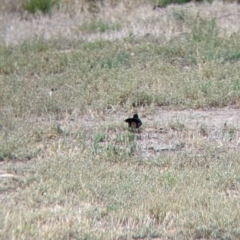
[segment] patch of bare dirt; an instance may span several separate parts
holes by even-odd
[[[223,109],[209,110],[205,111],[197,110],[171,111],[163,110],[157,110],[154,115],[142,119],[144,127],[141,136],[142,140],[139,143],[139,148],[143,150],[143,155],[147,157],[159,154],[166,151],[178,153],[180,151],[195,154],[201,153],[201,152],[209,147],[213,147],[219,149],[226,149],[231,148],[240,150],[240,128],[239,130],[240,122],[240,111],[237,109],[225,108]]]
[[[139,109],[138,113],[143,123],[140,133],[135,133],[136,137],[137,152],[141,157],[148,158],[154,157],[166,153],[177,153],[181,152],[196,155],[201,154],[207,149],[212,148],[220,151],[224,151],[228,149],[240,150],[240,110],[226,107],[222,109],[200,110],[190,110],[178,111],[157,109],[147,114],[144,109]],[[127,129],[127,125],[123,120],[133,114],[119,113],[110,113],[104,116],[92,113],[81,118],[71,116],[60,123],[64,128],[81,129],[87,129],[87,146],[92,147],[94,136],[98,131],[100,133],[109,126],[108,134],[112,137],[107,141],[112,142]]]

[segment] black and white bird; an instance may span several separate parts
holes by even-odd
[[[133,118],[129,118],[124,121],[127,122],[130,129],[131,127],[132,131],[134,129],[138,129],[142,124],[142,123],[137,114],[135,114],[134,113]]]

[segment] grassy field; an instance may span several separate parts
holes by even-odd
[[[162,239],[240,239],[240,140],[239,136],[240,112],[240,49],[238,21],[234,22],[235,14],[240,8],[237,4],[216,3],[190,4],[154,10],[148,6],[140,6],[121,15],[120,10],[111,8],[94,16],[90,14],[77,15],[69,19],[61,9],[50,18],[46,16],[30,17],[19,22],[11,15],[0,16],[0,206],[0,239]],[[140,134],[130,132],[123,120],[137,112],[144,123]],[[26,32],[21,32],[25,23]],[[62,18],[61,24],[56,24]]]

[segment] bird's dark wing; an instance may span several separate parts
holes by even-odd
[[[132,120],[133,119],[129,118],[125,120],[125,122],[129,122],[128,123],[132,121]]]
[[[129,126],[129,127],[134,128],[139,128],[142,124],[141,120],[137,117],[133,117],[135,118],[129,118],[124,121],[127,122]]]
[[[128,127],[131,127],[131,118],[129,118],[124,121],[128,123]]]

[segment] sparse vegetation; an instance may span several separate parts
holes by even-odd
[[[0,52],[0,239],[173,239],[240,239],[240,218],[239,111],[232,108],[240,108],[239,48],[240,49],[239,33],[227,35],[221,28],[217,18],[189,11],[180,6],[169,8],[160,17],[151,9],[143,9],[148,17],[143,20],[139,16],[128,20],[125,14],[118,22],[113,16],[117,10],[109,5],[109,16],[97,15],[84,15],[76,28],[70,31],[74,37],[60,35],[47,38],[42,35],[12,44],[7,44],[1,39]],[[131,133],[123,121],[137,111],[143,122],[140,133]],[[168,37],[150,30],[161,26]],[[135,28],[137,24],[143,26],[141,30]],[[102,5],[97,0],[93,3]],[[165,17],[167,22],[160,22]]]
[[[94,33],[99,32],[103,33],[109,31],[116,31],[120,30],[120,26],[121,25],[107,22],[105,22],[101,20],[97,21],[95,20],[88,23],[83,23],[80,28],[79,30],[84,33]]]
[[[50,13],[54,5],[55,5],[60,1],[58,0],[25,0],[23,4],[23,8],[29,12],[32,13],[37,13],[35,12],[40,11],[45,14]]]
[[[171,4],[182,4],[187,3],[193,1],[191,0],[158,0],[154,1],[155,3],[155,7],[165,7]],[[194,0],[198,2],[203,2],[203,0]],[[207,1],[210,2],[211,2],[211,0]]]

